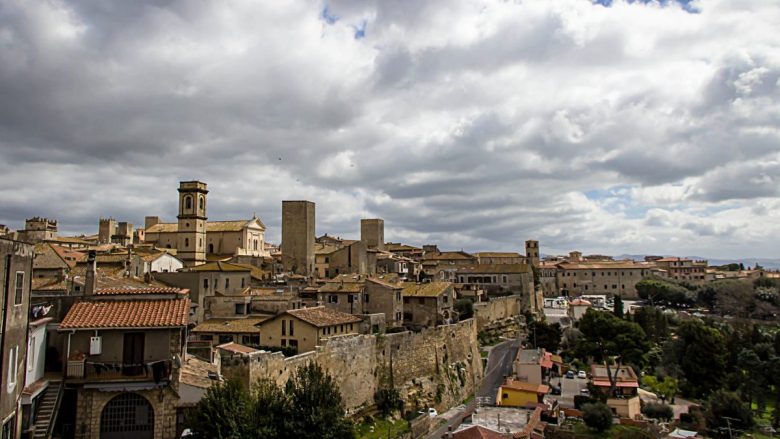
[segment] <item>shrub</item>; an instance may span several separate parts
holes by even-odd
[[[655,419],[659,419],[668,421],[674,418],[674,412],[671,406],[664,404],[650,403],[645,405],[642,409],[642,413],[647,417]]]
[[[588,427],[599,432],[603,432],[609,429],[613,423],[613,415],[611,409],[606,404],[598,402],[596,403],[585,404],[582,408],[583,414],[583,420]]]

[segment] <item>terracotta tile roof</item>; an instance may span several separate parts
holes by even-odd
[[[366,280],[389,288],[398,289],[402,289],[403,285],[400,283],[395,283],[391,281],[397,279],[397,276],[389,277],[385,276],[384,278],[371,277]]]
[[[534,384],[526,382],[514,380],[507,378],[506,382],[500,387],[504,388],[527,392],[534,392],[538,394],[546,394],[549,390],[549,386],[542,384]]]
[[[50,269],[71,268],[75,266],[77,260],[75,255],[79,255],[81,253],[75,252],[66,252],[71,256],[67,259],[65,255],[66,250],[58,246],[47,243],[40,243],[35,245],[35,258],[33,264],[33,269]]]
[[[620,269],[644,269],[653,268],[653,265],[645,263],[639,263],[631,261],[616,261],[612,262],[604,261],[600,261],[596,262],[565,262],[557,264],[559,268],[569,270],[589,270]]]
[[[251,277],[257,280],[262,280],[266,279],[266,277],[271,275],[271,272],[267,270],[263,270],[262,268],[249,264],[239,263],[232,263],[230,264],[249,269]]]
[[[315,243],[314,250],[315,255],[325,255],[333,253],[339,250],[341,247],[333,244],[323,243]]]
[[[259,350],[243,345],[233,342],[229,342],[224,344],[216,346],[217,348],[231,352],[235,353],[244,354],[249,354],[259,352]]]
[[[449,282],[432,282],[419,284],[412,282],[402,282],[403,288],[402,295],[408,297],[436,297],[445,293],[447,289],[453,286],[453,284]]]
[[[293,310],[288,310],[282,315],[287,314],[294,316],[306,322],[318,327],[323,327],[349,323],[357,323],[362,322],[362,318],[349,314],[333,310],[320,306],[321,307],[304,308]]]
[[[503,258],[523,258],[525,257],[516,252],[479,252],[474,254],[474,256],[480,257]]]
[[[66,291],[68,288],[67,281],[64,279],[50,278],[32,278],[32,291]]]
[[[190,299],[147,300],[120,300],[83,301],[74,304],[60,324],[59,330],[74,329],[137,328],[158,328],[187,326],[188,320]]]
[[[532,270],[529,265],[525,264],[479,264],[475,265],[462,267],[457,269],[457,273],[462,274],[509,274],[528,273],[532,273]]]
[[[270,318],[269,316],[250,316],[245,318],[213,318],[205,321],[193,328],[191,332],[206,333],[253,333],[261,331],[257,325]]]
[[[462,251],[444,251],[446,252],[427,253],[424,255],[424,259],[429,260],[469,260],[476,259],[472,255]]]
[[[95,291],[95,295],[101,295],[105,296],[114,295],[142,295],[165,294],[180,294],[184,295],[189,294],[189,290],[176,287],[110,287],[106,288],[97,288]]]
[[[262,229],[266,228],[264,224],[257,217],[249,220],[212,221],[207,221],[206,226],[206,232],[240,232],[245,227],[255,220]],[[150,227],[146,231],[147,234],[162,233],[174,233],[178,231],[178,223],[159,223]]]
[[[359,293],[363,291],[365,287],[364,281],[352,282],[332,281],[328,281],[323,285],[319,288],[318,292],[323,293]]]
[[[252,270],[244,266],[226,262],[217,261],[207,263],[190,268],[190,271],[201,272],[211,272],[215,271],[224,272],[251,272]]]
[[[193,355],[187,355],[181,370],[180,382],[194,387],[205,388],[211,387],[213,385],[217,382],[209,377],[209,373],[215,374],[218,373],[218,367],[215,365],[207,362],[198,358]]]
[[[474,425],[452,433],[452,439],[506,439],[507,436],[499,432],[479,425]]]
[[[385,249],[390,252],[401,252],[418,251],[422,251],[422,249],[408,245],[399,243],[385,243]]]

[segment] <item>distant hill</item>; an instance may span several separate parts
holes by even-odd
[[[700,260],[704,259],[708,260],[710,266],[717,266],[726,265],[732,263],[743,263],[747,267],[754,267],[757,263],[764,268],[772,270],[780,270],[780,259],[760,258],[755,258],[749,257],[745,258],[723,259],[713,259],[700,256],[685,256],[685,258]],[[645,255],[640,255],[622,254],[613,258],[618,259],[625,259],[644,260]],[[663,255],[667,257],[671,255]]]

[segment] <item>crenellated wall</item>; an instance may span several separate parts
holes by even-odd
[[[418,333],[409,332],[381,335],[349,335],[331,338],[315,351],[287,358],[280,353],[261,352],[247,355],[221,356],[222,375],[228,378],[237,378],[247,386],[262,378],[273,380],[282,386],[296,369],[310,361],[317,361],[338,383],[348,411],[353,413],[374,403],[374,395],[379,388],[392,386],[400,392],[410,410],[425,407],[448,408],[459,403],[473,392],[483,375],[482,364],[478,349],[476,320],[469,319],[455,324],[426,329]]]

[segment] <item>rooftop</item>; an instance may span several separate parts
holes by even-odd
[[[476,265],[462,267],[457,269],[457,274],[509,274],[528,273],[532,273],[532,270],[529,265],[525,264],[480,264]]]
[[[547,394],[549,390],[549,386],[542,384],[534,384],[526,382],[514,380],[510,378],[507,378],[504,384],[501,385],[501,389],[502,388],[528,392],[534,392],[540,394]]]
[[[187,325],[189,312],[190,300],[186,298],[184,299],[147,300],[99,301],[84,301],[75,303],[60,324],[60,330],[71,329],[151,328],[182,327]]]
[[[206,232],[239,232],[241,231],[252,222],[256,220],[258,225],[263,229],[267,228],[257,217],[249,220],[210,221],[207,221],[206,226]],[[178,223],[159,223],[150,227],[146,231],[147,234],[160,233],[174,233],[178,231]]]
[[[197,272],[252,272],[251,268],[244,266],[226,262],[217,261],[215,262],[209,262],[204,264],[198,265],[189,269],[190,271]]]
[[[418,284],[413,282],[406,282],[402,283],[403,289],[402,295],[408,297],[437,297],[445,293],[447,289],[453,285],[451,282],[436,282],[422,283]]]
[[[218,345],[217,348],[230,352],[234,353],[243,354],[249,354],[259,352],[259,350],[243,345],[233,342],[229,342],[224,344]]]
[[[189,290],[176,287],[109,287],[107,288],[97,288],[95,291],[95,295],[101,296],[120,295],[143,295],[166,294],[180,294],[184,295],[189,294]]]
[[[270,318],[270,316],[251,316],[243,318],[213,318],[204,321],[190,331],[194,333],[198,332],[207,333],[251,333],[261,331],[257,325]]]
[[[296,317],[301,320],[318,327],[323,327],[349,323],[357,323],[362,322],[362,318],[349,314],[332,310],[321,306],[318,307],[304,308],[293,310],[287,310],[285,313]]]

